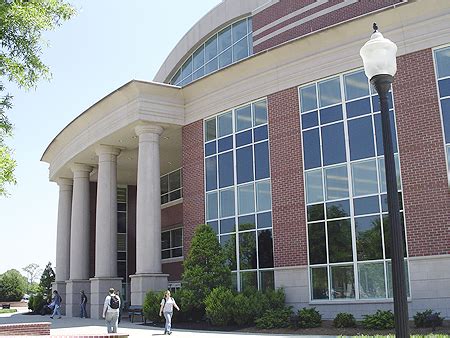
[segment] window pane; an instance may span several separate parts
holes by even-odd
[[[179,189],[174,191],[169,194],[169,200],[172,201],[179,199],[183,196],[181,196],[181,191],[183,190]]]
[[[161,198],[161,204],[164,204],[169,202],[169,196],[167,193],[166,195],[162,195]]]
[[[318,115],[317,111],[314,111],[309,113],[303,114],[301,116],[302,129],[306,129],[312,127],[318,126]]]
[[[218,116],[218,137],[220,137],[228,135],[232,133],[232,115],[231,111]]]
[[[308,224],[308,233],[309,255],[309,260],[310,264],[323,264],[327,263],[326,250],[325,227],[324,221],[319,223]]]
[[[160,258],[164,259],[171,258],[170,254],[170,250],[166,250],[162,251],[162,257]]]
[[[160,182],[161,194],[164,194],[168,193],[168,177],[169,176],[165,175],[160,178]]]
[[[324,166],[334,164],[341,163],[346,161],[346,156],[345,141],[343,123],[339,123],[331,125],[322,128],[322,140],[323,158]]]
[[[329,259],[330,263],[345,262],[352,261],[353,257],[352,250],[352,241],[350,219],[331,221],[327,222],[328,237],[329,255]]]
[[[195,80],[205,75],[205,72],[204,67],[200,67],[198,70],[194,71],[193,76],[192,74],[192,79]]]
[[[192,57],[191,57],[183,64],[182,69],[182,78],[184,78],[191,74],[192,74],[192,67],[193,63],[192,61]]]
[[[218,69],[218,59],[217,57],[213,59],[212,60],[205,64],[204,69],[205,75],[210,73]]]
[[[218,197],[217,192],[210,192],[212,193],[207,193],[207,220],[214,219],[218,218]]]
[[[127,277],[126,268],[126,262],[117,262],[117,275],[118,277],[122,277],[125,281]]]
[[[441,101],[441,106],[443,121],[445,140],[446,143],[450,143],[450,98],[442,100]]]
[[[118,212],[117,215],[117,232],[120,233],[126,233],[126,220],[127,214],[123,212]]]
[[[353,266],[352,265],[348,266],[332,266],[331,269],[331,299],[338,299],[355,298],[354,277]]]
[[[214,58],[217,54],[217,37],[215,34],[213,37],[208,40],[205,44],[205,60],[206,62]]]
[[[321,165],[321,153],[320,146],[319,129],[312,129],[314,130],[309,130],[303,133],[303,142],[304,164],[305,170],[313,168],[320,167]]]
[[[180,177],[181,172],[178,170],[169,174],[169,191],[171,191],[176,190],[181,188],[181,175]]]
[[[219,139],[218,142],[218,152],[223,152],[229,150],[231,150],[233,147],[233,138],[230,134],[230,136],[223,138]]]
[[[255,271],[246,271],[248,272],[243,272],[239,275],[241,275],[241,291],[246,292],[244,291],[250,290],[254,290],[258,288],[257,281],[257,272]]]
[[[174,248],[176,249],[172,249],[171,252],[172,257],[181,257],[182,255],[182,248]]]
[[[257,225],[258,229],[272,227],[272,217],[271,212],[264,212],[266,213],[261,213],[257,214]]]
[[[240,265],[240,269],[244,270],[249,269],[257,269],[256,244],[256,233],[253,231],[250,232],[240,233],[239,236],[239,251]]]
[[[325,169],[326,198],[328,200],[347,198],[349,196],[348,187],[347,166],[340,166],[338,167],[329,168]]]
[[[440,97],[443,97],[450,96],[450,78],[448,78],[444,80],[440,80],[438,84]]]
[[[263,142],[254,145],[255,153],[255,178],[256,180],[270,177],[269,161],[269,157],[268,142]]]
[[[194,70],[198,69],[199,67],[203,66],[204,62],[204,46],[202,46],[196,50],[193,55],[193,66]]]
[[[273,247],[272,230],[264,230],[262,231],[258,231],[258,252],[259,264],[259,268],[274,268],[273,257]]]
[[[332,79],[321,82],[318,83],[319,99],[320,107],[324,107],[330,105],[335,104],[341,101],[340,85],[340,81],[338,77]]]
[[[327,267],[321,267],[319,268],[311,268],[311,294],[313,300],[320,299],[328,299],[328,284]]]
[[[368,195],[378,193],[378,185],[377,176],[376,159],[366,161],[354,163],[352,164],[353,190],[354,196]]]
[[[218,157],[214,156],[205,159],[206,173],[206,191],[208,191],[213,190],[217,188],[217,158]]]
[[[318,108],[317,107],[316,87],[315,84],[308,86],[300,89],[300,94],[301,108],[302,112],[304,112]]]
[[[216,138],[216,120],[214,117],[213,119],[207,120],[205,124],[205,138],[207,142]]]
[[[219,233],[218,226],[218,221],[208,221],[207,224],[211,227],[215,234],[218,234]]]
[[[351,100],[360,97],[369,95],[369,89],[367,77],[365,75],[364,71],[360,71],[350,74],[344,75],[345,93],[347,100]]]
[[[378,166],[379,171],[380,183],[380,192],[386,192],[387,186],[386,187],[386,182],[385,167],[384,158],[380,158],[378,163],[379,167]],[[400,172],[399,163],[399,159],[397,154],[394,155],[394,157],[396,170],[397,190],[401,190],[402,185],[401,184]]]
[[[175,85],[179,83],[181,79],[181,70],[180,68],[172,79],[170,83]]]
[[[220,188],[228,186],[233,185],[234,180],[233,177],[234,176],[233,169],[233,156],[232,152],[230,152],[219,155],[218,166],[219,164],[219,186]]]
[[[239,231],[243,231],[248,230],[255,229],[255,215],[245,215],[247,216],[242,216],[238,218],[238,227]]]
[[[220,243],[227,258],[227,264],[230,268],[231,270],[235,270],[237,269],[236,258],[236,238],[235,234],[232,234],[228,235],[220,236]]]
[[[350,205],[349,200],[342,200],[344,201],[328,202],[326,205],[327,215],[327,219],[350,217]]]
[[[245,19],[244,19],[232,25],[233,35],[233,43],[234,43],[244,37],[247,33],[247,23]]]
[[[274,276],[274,271],[260,271],[260,278],[261,288],[260,288],[263,292],[267,290],[273,290],[275,289]]]
[[[246,37],[233,45],[233,61],[237,61],[242,59],[248,56],[249,55],[248,48],[248,38]]]
[[[369,117],[359,118],[354,120],[348,121],[349,142],[350,146],[350,154],[351,160],[361,159],[375,156],[375,151],[374,142],[372,120],[372,116],[367,116]]]
[[[250,105],[239,108],[235,110],[236,116],[236,131],[239,131],[252,127],[251,109]]]
[[[267,125],[263,125],[263,126],[258,127],[253,130],[254,134],[254,141],[256,142],[260,141],[265,140],[268,138],[268,130]]]
[[[254,187],[253,183],[251,184],[244,185],[238,187],[238,195],[239,211],[239,215],[244,214],[250,213],[254,212],[255,208],[254,191]]]
[[[436,62],[437,70],[437,74],[438,78],[440,78],[450,76],[450,47],[445,48],[441,49],[435,51]]]
[[[224,219],[220,221],[220,232],[221,234],[234,232],[236,231],[235,222],[235,218],[230,218],[228,219]]]
[[[225,217],[234,216],[235,212],[234,189],[228,189],[226,190],[220,191],[220,217]]]
[[[306,187],[307,203],[312,203],[324,201],[323,194],[322,169],[320,169],[318,170],[310,171],[305,174],[306,178]]]
[[[379,204],[379,200],[378,196],[374,196],[370,197],[358,198],[353,200],[354,206],[354,211],[355,215],[362,215],[366,214],[379,213],[380,211]]]
[[[178,229],[172,230],[171,234],[172,246],[173,247],[177,247],[182,246],[182,229],[180,228]]]
[[[220,54],[218,58],[219,62],[219,69],[223,68],[232,63],[232,49],[230,48]]]
[[[329,108],[320,109],[320,124],[324,124],[341,120],[343,119],[342,110],[342,106],[340,105],[335,105],[337,106],[327,107]]]
[[[239,147],[248,144],[252,143],[252,131],[250,130],[249,130],[236,134],[235,139],[236,137],[236,147]]]
[[[169,249],[170,247],[170,231],[166,231],[161,233],[161,248],[164,249]]]
[[[359,293],[361,299],[380,298],[386,298],[385,284],[384,263],[380,263],[358,264],[359,286]]]
[[[324,207],[323,202],[319,204],[311,205],[307,206],[307,218],[308,222],[313,221],[325,220]]]
[[[366,98],[362,99],[346,103],[347,117],[350,118],[365,115],[371,113],[371,109],[370,100],[369,98]]]
[[[254,180],[253,173],[253,151],[252,146],[249,146],[236,150],[236,160],[237,182],[238,184],[248,182]]]
[[[267,104],[266,100],[262,100],[255,103],[253,103],[254,113],[254,126],[258,126],[258,125],[267,123]]]
[[[231,27],[227,27],[218,33],[218,49],[219,53],[223,51],[229,47],[230,45],[231,47]]]
[[[117,203],[117,211],[121,211],[126,212],[126,208],[127,204],[125,203]]]
[[[270,181],[261,181],[263,182],[258,182],[256,183],[257,205],[257,211],[261,211],[270,210],[271,208],[271,198]]]
[[[382,249],[381,226],[381,220],[379,215],[374,216],[361,217],[355,218],[355,228],[357,244],[357,252],[358,260],[360,261],[378,259],[382,259],[383,257]]]

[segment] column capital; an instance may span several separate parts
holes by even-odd
[[[56,182],[59,187],[61,188],[69,186],[73,186],[73,180],[70,178],[58,177],[55,182]]]
[[[135,127],[135,131],[136,135],[140,136],[144,134],[155,134],[159,136],[163,133],[164,130],[162,126],[151,124],[143,124]]]
[[[92,171],[93,167],[89,165],[78,163],[74,163],[70,167],[74,175],[74,178],[78,178],[82,177],[84,178],[88,178],[91,171]]]
[[[118,148],[113,146],[107,145],[98,145],[97,147],[96,145],[95,151],[98,156],[105,155],[112,155],[116,156],[120,154],[121,150],[121,149]]]

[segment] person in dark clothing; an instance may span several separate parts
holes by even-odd
[[[80,292],[81,296],[80,311],[80,317],[83,318],[87,318],[86,303],[87,305],[87,296],[85,294],[84,290],[81,290]]]
[[[120,303],[119,312],[118,323],[120,323],[121,319],[124,306],[123,298],[121,297],[120,292],[121,291],[117,290],[115,292],[116,296],[120,298]]]

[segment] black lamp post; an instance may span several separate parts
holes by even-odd
[[[377,25],[374,23],[373,27],[375,31],[372,35],[370,40],[361,48],[360,53],[363,60],[365,72],[371,83],[375,88],[379,96],[381,111],[383,143],[384,147],[384,156],[387,190],[389,218],[391,233],[391,257],[394,307],[395,327],[396,337],[409,337],[407,296],[406,287],[406,282],[404,266],[404,248],[403,231],[400,219],[398,193],[393,146],[392,142],[390,122],[388,102],[388,92],[397,69],[396,64],[396,57],[397,47],[392,41],[385,39],[378,29]]]

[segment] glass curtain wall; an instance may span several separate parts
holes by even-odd
[[[388,214],[379,98],[369,83],[363,71],[358,70],[304,86],[299,88],[305,183],[310,287],[311,300],[379,299],[392,297],[390,233]],[[389,104],[395,155],[400,204],[402,200],[402,193],[394,112],[392,101],[392,92],[389,92]],[[404,229],[403,205],[400,205],[402,223]]]
[[[233,273],[233,282],[236,289],[240,291],[250,288],[268,289],[274,287],[271,194],[267,113],[267,101],[264,99],[227,111],[204,121],[205,139],[205,186],[206,220],[216,233],[222,246],[226,251],[229,264]]]

